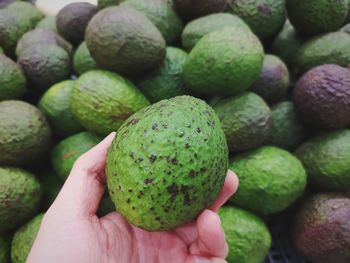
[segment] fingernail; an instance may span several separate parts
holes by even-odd
[[[201,257],[196,256],[195,259],[195,263],[212,263],[212,261],[211,260],[207,258]]]

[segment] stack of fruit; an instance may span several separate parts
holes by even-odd
[[[311,262],[320,263],[327,262],[350,263],[350,166],[350,55],[350,0],[344,0],[109,0],[99,1],[98,5],[80,2],[67,5],[54,16],[44,16],[34,4],[24,1],[6,0],[0,2],[0,263],[25,261],[37,232],[44,213],[56,197],[76,160],[112,131],[117,131],[117,136],[110,149],[107,161],[108,186],[111,194],[104,197],[99,213],[103,215],[115,210],[113,203],[118,203],[118,211],[132,223],[150,231],[171,229],[193,219],[214,200],[223,183],[227,168],[233,170],[241,181],[238,191],[219,212],[230,249],[227,261],[237,263],[259,263],[265,258],[271,245],[271,235],[265,222],[283,212],[293,214],[293,229],[291,237],[298,252]],[[127,188],[143,195],[137,197]],[[137,212],[130,212],[137,205]]]

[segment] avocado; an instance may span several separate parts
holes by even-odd
[[[35,107],[25,102],[13,100],[1,101],[0,104],[0,165],[16,165],[31,164],[38,159],[49,150],[51,139],[51,135],[50,128],[43,114]]]
[[[294,155],[284,150],[271,146],[264,146],[254,150],[235,156],[230,162],[229,168],[236,173],[240,181],[240,186],[236,194],[230,200],[231,203],[256,213],[264,215],[280,212],[288,207],[298,198],[303,194],[306,186],[307,176],[302,164]]]
[[[350,23],[350,1],[348,1],[348,12],[347,16],[345,20],[345,23],[344,24]]]
[[[265,258],[271,246],[272,240],[271,235],[266,225],[260,218],[253,214],[240,208],[226,206],[228,207],[223,207],[219,210],[219,214],[223,229],[224,229],[229,249],[229,253],[226,260],[231,263],[261,263]]]
[[[165,41],[159,31],[147,17],[134,9],[123,6],[105,8],[100,11],[93,17],[88,25],[85,38],[89,51],[98,64],[108,69],[127,75],[136,75],[152,69],[159,65],[163,60],[165,56]]]
[[[45,91],[54,84],[58,82],[68,78],[70,74],[71,68],[71,63],[69,54],[65,50],[60,47],[55,45],[45,44],[39,44],[23,49],[23,50],[18,58],[18,63],[21,67],[31,87],[34,91],[39,92],[43,92]]]
[[[39,29],[45,29],[50,30],[56,33],[58,33],[58,31],[56,25],[56,16],[48,16],[46,17],[45,17],[37,23],[36,27],[34,28]]]
[[[194,92],[205,95],[236,95],[248,89],[258,78],[263,65],[264,51],[259,39],[251,32],[242,27],[227,27],[211,32],[200,39],[190,53],[184,68],[183,77],[187,87]]]
[[[202,17],[194,20],[187,24],[184,29],[182,33],[182,45],[185,50],[190,51],[202,37],[216,30],[218,30],[228,26],[237,27],[241,27],[245,29],[250,30],[249,26],[240,18],[237,16],[226,13],[216,13],[218,14],[213,14]]]
[[[189,96],[180,96],[167,100],[162,100],[132,115],[121,127],[108,151],[106,169],[108,190],[112,200],[117,206],[119,211],[130,223],[149,231],[157,231],[173,229],[196,218],[199,214],[214,201],[222,187],[225,179],[228,166],[228,151],[224,134],[220,122],[212,108],[203,101]]]
[[[261,96],[264,100],[270,104],[273,104],[286,99],[290,83],[290,77],[288,69],[285,63],[279,58],[273,55],[267,54],[265,57],[262,70],[258,79],[250,88],[250,92],[251,91]]]
[[[344,23],[348,13],[349,8],[348,5],[348,0],[340,0],[336,1],[328,0],[310,0],[306,1],[302,0],[287,0],[287,6],[288,16],[290,21],[299,33],[306,36],[312,36],[324,33],[335,31],[339,29]]]
[[[128,117],[139,110],[149,105],[149,102],[143,94],[128,80],[114,73],[102,70],[92,70],[80,76],[75,85],[72,92],[70,102],[70,109],[83,127],[92,132],[102,135],[106,135],[117,130]]]
[[[74,54],[73,61],[73,67],[75,72],[79,75],[80,75],[90,70],[99,69],[100,67],[92,57],[89,50],[88,49],[85,41],[83,41],[76,50]]]
[[[41,201],[42,193],[41,187],[39,182],[34,175],[22,169],[2,166],[0,169],[0,190],[1,188],[0,197],[0,233],[17,228],[25,222],[37,212]]]
[[[14,2],[18,2],[20,0],[2,0],[0,3],[0,9],[4,8],[10,4]]]
[[[98,8],[101,9],[111,6],[113,6],[117,5],[121,2],[123,1],[121,0],[100,0],[96,1],[98,2]]]
[[[272,130],[271,135],[268,141],[268,144],[288,150],[294,150],[297,146],[301,144],[307,136],[307,130],[298,117],[295,111],[293,103],[288,101],[278,103],[271,108],[272,116]]]
[[[125,6],[133,8],[142,13],[157,27],[164,38],[167,44],[172,44],[177,41],[180,37],[183,29],[183,22],[175,11],[173,6],[173,2],[168,0],[126,0],[121,3],[121,6]]]
[[[43,194],[43,201],[41,207],[45,212],[51,205],[52,205],[63,186],[63,182],[62,180],[53,170],[49,169],[44,171],[40,173],[38,177],[42,186]]]
[[[350,220],[350,195],[342,193],[318,193],[306,200],[300,208],[297,214],[293,229],[293,242],[298,252],[308,260],[312,262],[325,263],[333,262],[340,263],[346,263],[350,262]]]
[[[56,145],[51,154],[51,162],[54,170],[61,179],[66,180],[76,160],[83,154],[88,151],[100,142],[101,138],[98,136],[89,132],[82,132],[71,136],[63,140]]]
[[[15,232],[12,242],[11,251],[11,255],[12,263],[25,263],[28,256],[33,245],[40,227],[44,214],[42,213],[36,216],[29,221]]]
[[[58,12],[56,19],[56,26],[59,33],[61,35],[70,42],[75,45],[80,44],[84,39],[86,28],[88,24],[92,17],[96,14],[98,10],[97,6],[89,3],[81,2],[76,2],[67,5]]]
[[[10,238],[5,235],[0,235],[0,262],[5,263],[9,263],[10,261]]]
[[[115,212],[116,210],[116,208],[108,193],[106,193],[102,198],[97,214],[100,217],[102,217],[112,212]]]
[[[310,184],[313,188],[332,191],[348,191],[350,184],[350,130],[346,129],[341,129],[339,130],[323,132],[299,146],[296,151],[296,155],[302,162],[308,174]]]
[[[44,16],[33,4],[23,1],[17,1],[7,6],[6,9],[7,10],[12,13],[22,17],[25,21],[29,23],[31,28],[34,28],[36,25]]]
[[[4,50],[0,47],[0,54],[4,54]]]
[[[347,24],[340,29],[340,31],[344,32],[348,34],[350,34],[350,23],[348,24]]]
[[[66,137],[74,134],[82,130],[84,130],[72,113],[70,109],[70,99],[71,95],[75,82],[76,81],[71,80],[67,80],[58,83],[54,85],[45,92],[41,99],[39,103],[39,108],[43,113],[46,117],[49,123],[53,130],[54,134],[60,137]]]
[[[244,151],[255,148],[263,144],[271,135],[272,123],[272,117],[270,109],[263,99],[254,93],[246,92],[234,97],[224,99],[215,104],[214,108],[220,120],[226,136],[228,146],[231,152]]]
[[[228,11],[240,17],[249,25],[251,29],[262,41],[266,40],[270,40],[277,35],[283,26],[286,20],[286,0],[249,0],[251,1],[243,0],[228,0]]]
[[[4,55],[0,54],[0,101],[5,100],[12,99],[16,99],[21,97],[25,94],[26,90],[26,80],[23,73],[18,65],[13,61],[9,58]]]
[[[166,52],[166,56],[163,64],[143,77],[140,81],[137,82],[137,85],[140,89],[150,101],[152,103],[165,99],[169,99],[173,97],[185,94],[185,89],[182,77],[183,68],[187,58],[188,54],[184,51],[178,48],[172,47],[167,47]]]
[[[297,113],[306,124],[316,127],[327,128],[342,128],[350,125],[350,71],[346,68],[337,65],[327,64],[312,69],[303,75],[296,84],[293,93],[293,100]]]

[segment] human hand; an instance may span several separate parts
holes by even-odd
[[[43,218],[39,231],[26,263],[35,263],[48,262],[53,263],[60,262],[71,263],[75,262],[94,263],[116,262],[123,263],[152,263],[156,262],[177,263],[202,263],[206,262],[224,263],[228,250],[220,220],[216,212],[238,188],[238,180],[234,173],[229,171],[222,189],[218,197],[212,206],[200,214],[195,222],[191,222],[172,231],[150,232],[143,230],[128,223],[117,211],[100,218],[96,214],[100,201],[104,193],[106,184],[105,167],[107,150],[115,135],[114,133],[106,137],[102,142],[78,159],[58,196]]]

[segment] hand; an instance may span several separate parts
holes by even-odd
[[[96,214],[100,201],[104,193],[106,184],[105,165],[107,150],[115,135],[114,132],[91,150],[80,157],[76,162],[70,174],[57,198],[45,215],[36,239],[26,263],[39,263],[43,262],[58,263],[64,262],[69,263],[75,262],[94,263],[116,262],[121,263],[155,262],[178,263],[191,263],[210,262],[223,263],[228,251],[224,233],[221,227],[221,222],[216,212],[236,190],[238,185],[238,180],[234,173],[229,171],[222,189],[217,199],[211,207],[200,214],[195,222],[191,222],[172,231],[162,232],[149,232],[136,227],[128,223],[117,211],[100,218]]]

